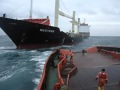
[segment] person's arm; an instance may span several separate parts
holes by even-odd
[[[99,73],[98,73],[95,79],[96,81],[99,77]]]
[[[99,72],[96,77],[95,80],[99,79],[99,75],[100,77],[101,72]]]
[[[108,82],[108,76],[106,72],[106,81],[105,79],[107,85]]]

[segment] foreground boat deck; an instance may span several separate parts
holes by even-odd
[[[97,87],[98,81],[95,80],[96,76],[99,71],[101,71],[102,68],[105,68],[107,73],[108,73],[108,83],[106,87],[105,85],[105,90],[116,90],[120,90],[120,88],[118,89],[118,82],[120,82],[120,60],[114,59],[110,56],[100,53],[86,53],[83,57],[82,53],[78,52],[74,54],[74,63],[77,67],[77,73],[73,76],[71,78],[69,84],[69,90],[97,90]]]

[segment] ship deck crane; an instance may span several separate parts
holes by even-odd
[[[72,19],[72,23],[71,21],[72,25],[72,31],[74,34],[74,28],[76,24],[78,26],[78,30],[77,33],[79,33],[80,25],[80,21],[79,17],[77,22],[75,19],[75,11],[73,11],[73,16],[71,16],[61,11],[59,11],[59,0],[56,0],[55,5],[55,19],[54,26],[58,27],[58,21],[59,15],[60,15],[67,18]]]

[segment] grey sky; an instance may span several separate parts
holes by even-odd
[[[91,26],[90,29],[91,36],[120,36],[120,0],[60,0],[60,10],[67,13],[68,14],[72,16],[73,9],[75,12],[76,10],[76,21],[78,17],[82,20],[80,21],[83,22],[85,17],[86,21],[86,23],[87,23]],[[6,13],[8,17],[15,18],[28,18],[29,16],[30,0],[0,0],[0,13]],[[55,0],[33,0],[33,18],[44,18],[47,16],[49,16],[51,21],[51,25],[54,25],[54,14]],[[71,24],[70,22],[71,20],[61,16],[59,16],[59,25],[60,29],[66,32],[70,30],[71,28]],[[1,35],[2,34],[2,30],[0,30]]]

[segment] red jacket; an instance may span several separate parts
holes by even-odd
[[[98,84],[99,86],[103,86],[107,83],[108,79],[108,76],[106,72],[99,72],[96,78],[96,80],[99,79],[99,83]]]
[[[73,52],[71,50],[69,54],[71,56],[73,56]]]

